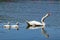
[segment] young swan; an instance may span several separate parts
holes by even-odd
[[[10,27],[10,22],[7,23],[7,24],[3,26],[5,29],[9,29],[10,31],[11,25]]]
[[[16,25],[11,25],[11,28],[14,29],[19,30],[19,23],[17,21]]]

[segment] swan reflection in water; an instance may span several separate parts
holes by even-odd
[[[41,29],[43,36],[44,34],[46,38],[49,38],[49,35],[43,27],[42,30]]]
[[[35,29],[39,29],[40,28],[43,35],[47,38],[49,38],[49,35],[44,28],[41,28],[44,26],[36,26],[38,27],[35,26],[32,28],[33,27],[28,25],[26,29],[33,29],[34,30]],[[31,28],[29,28],[29,27],[30,27]]]

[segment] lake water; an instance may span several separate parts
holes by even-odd
[[[60,1],[21,1],[19,2],[0,2],[0,15],[6,15],[12,17],[16,18],[14,19],[12,19],[7,21],[5,20],[4,19],[0,24],[0,40],[60,40]],[[42,34],[41,29],[31,30],[26,29],[26,28],[27,27],[26,20],[30,21],[31,20],[35,20],[40,21],[41,19],[46,13],[50,13],[50,15],[45,21],[46,24],[45,29],[49,35],[49,38],[47,38]],[[9,21],[10,21],[11,24],[16,24],[14,23],[19,22],[19,30],[18,31],[13,29],[9,30],[3,28],[4,22],[5,24],[5,21],[7,22],[6,23]]]

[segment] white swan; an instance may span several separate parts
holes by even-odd
[[[11,28],[14,29],[19,30],[19,23],[17,21],[16,25],[11,25]]]
[[[47,14],[43,17],[42,16],[41,22],[37,21],[26,21],[28,25],[27,29],[32,29],[43,28],[45,27],[45,22],[44,21],[50,14],[49,13]],[[29,28],[29,26],[30,26],[30,27]],[[41,26],[43,27],[40,27]]]
[[[5,29],[9,29],[10,31],[10,26],[11,28],[10,23],[9,21],[7,24],[3,26]]]

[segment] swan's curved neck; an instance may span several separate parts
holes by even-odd
[[[45,19],[47,18],[49,14],[46,14],[46,15],[42,17],[41,22],[44,24]]]
[[[16,25],[19,25],[19,22],[17,22]]]
[[[9,25],[10,23],[11,22],[6,23]]]

